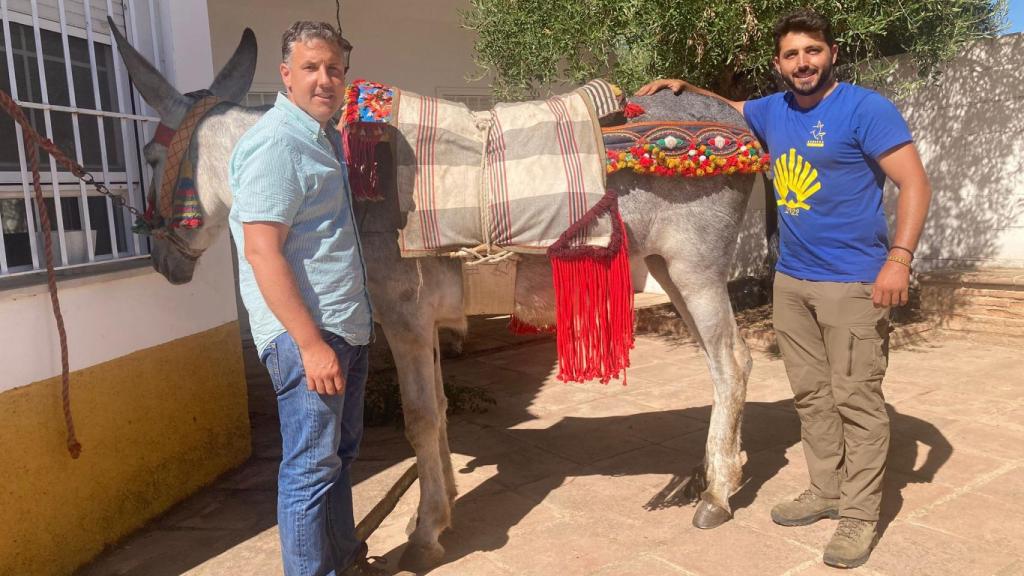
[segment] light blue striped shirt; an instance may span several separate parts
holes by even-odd
[[[324,131],[316,121],[279,92],[275,105],[243,136],[234,149],[229,166],[229,180],[233,196],[229,222],[238,253],[240,293],[249,314],[253,339],[260,354],[274,338],[285,332],[285,328],[268,307],[256,283],[252,269],[245,257],[242,223],[275,221],[291,228],[283,246],[283,253],[292,270],[303,301],[317,325],[344,338],[351,345],[368,344],[372,331],[372,313],[366,286],[366,274],[354,217],[346,166],[340,154],[342,148],[338,133],[333,130]]]

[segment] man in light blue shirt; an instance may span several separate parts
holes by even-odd
[[[366,288],[366,274],[355,224],[340,138],[329,122],[343,103],[345,59],[341,34],[323,22],[296,22],[284,35],[281,74],[287,92],[279,95],[275,104],[239,141],[230,160],[229,177],[234,198],[229,223],[238,249],[240,291],[249,315],[254,341],[271,378],[278,400],[283,449],[279,474],[278,519],[284,569],[287,576],[330,576],[378,572],[365,562],[366,544],[355,540],[350,470],[361,440],[368,343],[372,332],[371,308]]]

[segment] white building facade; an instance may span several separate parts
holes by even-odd
[[[37,205],[32,193],[20,129],[4,114],[0,123],[0,467],[0,574],[66,574],[110,544],[248,457],[250,448],[246,398],[228,237],[221,238],[200,263],[193,283],[176,287],[152,270],[146,238],[131,233],[131,216],[42,155],[43,206]],[[141,209],[150,174],[139,153],[155,129],[157,117],[131,87],[108,30],[107,15],[181,92],[207,87],[214,77],[205,0],[38,0],[1,0],[0,86],[22,104],[37,131],[50,138],[113,191]],[[39,209],[51,215],[60,299],[70,352],[71,405],[82,453],[76,461],[67,454],[60,396],[60,350],[45,277]]]

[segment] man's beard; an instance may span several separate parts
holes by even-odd
[[[825,68],[818,71],[818,81],[808,89],[802,89],[798,87],[792,76],[780,74],[784,82],[791,91],[802,96],[811,96],[827,85],[831,81],[833,73],[833,66],[830,62]]]

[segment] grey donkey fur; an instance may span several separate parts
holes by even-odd
[[[609,187],[617,192],[634,262],[644,260],[694,334],[706,357],[713,385],[713,403],[704,466],[706,484],[692,523],[701,528],[715,527],[731,518],[729,498],[739,487],[744,459],[740,447],[740,424],[752,359],[735,323],[726,287],[732,256],[754,178],[750,175],[680,180],[620,173],[610,176]],[[415,451],[420,477],[420,497],[416,525],[402,559],[403,566],[419,571],[441,563],[444,551],[437,538],[451,523],[451,510],[457,494],[446,429],[446,399],[443,392],[438,335],[439,326],[465,330],[459,262],[444,258],[401,259],[396,239],[402,216],[390,202],[360,204],[357,215],[374,311],[396,358],[408,438]],[[232,197],[226,168],[235,143],[264,113],[227,102],[215,108],[200,124],[194,137],[199,150],[195,176],[204,214],[203,227],[179,232],[194,250],[207,249],[226,224]],[[176,128],[191,98],[180,94],[127,43],[111,23],[120,53],[145,100],[159,112],[164,123]],[[640,120],[700,120],[742,125],[743,119],[722,102],[694,95],[664,92],[635,100],[648,111]],[[516,314],[528,323],[545,324],[554,320],[554,301],[550,266],[544,257],[527,257],[519,264]],[[248,32],[210,90],[235,103],[248,91],[256,59],[255,39]],[[174,284],[190,282],[196,264],[163,240],[153,240],[153,267]],[[153,189],[157,189],[167,150],[151,141],[146,148],[146,159],[154,169]]]

